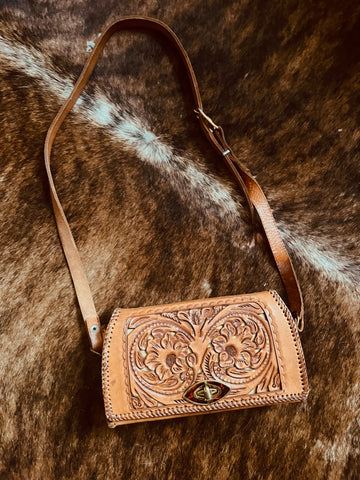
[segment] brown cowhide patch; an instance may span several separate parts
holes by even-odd
[[[357,479],[359,475],[360,423],[359,266],[360,174],[360,8],[354,0],[294,2],[236,1],[105,1],[93,2],[2,0],[0,29],[1,227],[1,434],[0,477],[6,479],[256,479]],[[109,21],[130,13],[150,15],[168,23],[179,36],[189,54],[197,74],[206,112],[223,127],[235,152],[254,173],[267,194],[282,235],[290,251],[303,288],[306,308],[306,326],[302,336],[311,390],[306,403],[131,425],[112,430],[106,426],[101,395],[99,359],[90,353],[70,277],[57,236],[43,164],[43,142],[49,124],[70,90],[87,56],[86,47]],[[206,141],[193,114],[188,87],[174,55],[163,40],[137,32],[123,32],[112,39],[101,58],[90,83],[57,138],[53,157],[55,180],[84,260],[102,323],[106,325],[113,307],[148,305],[182,300],[282,288],[268,249],[259,230],[257,245],[252,247],[252,226],[242,198],[225,166]]]

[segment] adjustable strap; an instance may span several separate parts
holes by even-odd
[[[184,67],[191,87],[196,114],[199,118],[200,124],[207,138],[217,151],[222,155],[241,188],[248,203],[252,216],[254,206],[262,223],[287,294],[291,312],[298,320],[299,330],[303,325],[303,301],[296,275],[285,247],[281,239],[266,198],[257,182],[248,170],[235,156],[226,141],[221,127],[217,126],[203,111],[202,103],[196,78],[188,56],[177,37],[167,25],[158,20],[145,17],[123,17],[108,26],[98,39],[69,97],[54,119],[48,130],[44,147],[45,166],[49,182],[51,198],[56,222],[60,238],[72,278],[83,318],[86,324],[92,350],[100,354],[102,347],[102,335],[99,318],[96,311],[87,277],[69,225],[57,194],[52,175],[50,165],[51,150],[56,134],[64,120],[78,99],[88,80],[105,45],[112,35],[118,31],[126,29],[146,29],[160,33],[167,38],[175,49]]]
[[[304,327],[304,311],[302,295],[298,280],[291,261],[280,235],[266,197],[257,181],[252,175],[246,166],[236,157],[231,148],[226,141],[223,130],[220,126],[216,125],[203,111],[196,110],[195,112],[199,118],[203,129],[207,137],[213,146],[224,158],[230,170],[234,175],[239,184],[245,187],[249,197],[258,214],[287,294],[289,304],[291,312],[298,325],[298,330],[302,331]]]

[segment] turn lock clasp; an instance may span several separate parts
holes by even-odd
[[[184,399],[194,404],[207,405],[217,402],[230,392],[230,387],[223,383],[219,382],[215,380],[203,380],[205,381],[198,382],[190,386],[185,392],[183,396]]]

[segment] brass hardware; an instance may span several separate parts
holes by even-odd
[[[231,388],[222,383],[215,380],[205,380],[200,382],[199,382],[192,385],[187,389],[183,396],[183,398],[192,403],[206,405],[214,403],[218,401],[228,394]]]
[[[210,386],[205,382],[204,382],[197,387],[194,392],[194,397],[199,400],[206,401],[207,403],[211,403],[221,392],[221,389],[217,386]]]
[[[90,347],[90,351],[95,354],[101,357],[102,355],[103,354],[95,350]]]
[[[294,319],[297,326],[298,331],[301,332],[303,331],[304,327],[304,319],[302,315],[296,314]]]
[[[200,115],[208,124],[211,127],[212,131],[220,128],[219,126],[215,124],[211,118],[207,115],[206,115],[202,109],[199,108],[194,110],[198,117],[198,119]]]

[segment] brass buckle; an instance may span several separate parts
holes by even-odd
[[[199,109],[195,109],[194,111],[198,118],[201,117],[205,120],[205,123],[207,123],[211,131],[213,131],[220,128],[219,126],[215,124],[211,118],[207,115],[206,115],[202,109],[198,108]]]

